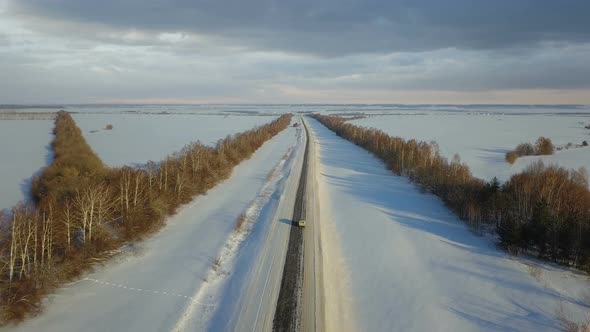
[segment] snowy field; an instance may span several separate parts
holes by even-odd
[[[493,239],[474,235],[434,196],[423,193],[404,178],[393,176],[381,163],[364,150],[340,138],[314,120],[309,120],[319,154],[317,177],[321,222],[322,278],[326,326],[334,330],[391,331],[558,331],[557,312],[562,308],[579,321],[590,311],[590,282],[587,275],[531,259],[510,257],[496,247]],[[299,170],[302,160],[302,140],[290,126],[235,169],[231,178],[179,210],[162,231],[129,248],[130,253],[48,297],[45,313],[18,326],[0,329],[25,331],[130,330],[268,330],[271,326],[289,232],[289,222],[298,181],[292,170]],[[359,125],[378,128],[398,136],[438,142],[442,154],[450,158],[458,152],[476,176],[487,179],[496,176],[503,180],[538,158],[572,168],[590,167],[590,148],[565,149],[552,156],[520,158],[513,166],[504,161],[504,153],[522,142],[533,142],[539,135],[550,137],[557,146],[589,140],[590,110],[542,107],[521,109],[476,107],[287,105],[277,106],[238,105],[204,106],[71,107],[76,122],[95,151],[108,165],[140,164],[161,159],[195,140],[211,145],[221,138],[273,121],[280,112],[321,112],[325,114],[365,114],[368,118],[352,121]],[[49,162],[52,121],[0,121],[0,151],[3,157],[0,167],[0,209],[11,207],[26,196],[30,177]],[[235,233],[235,221],[246,211],[245,233]]]
[[[552,156],[519,158],[515,164],[511,165],[505,161],[505,154],[521,143],[526,142],[534,143],[539,136],[549,137],[557,147],[570,143],[580,144],[585,140],[590,141],[590,130],[583,127],[590,123],[590,114],[546,113],[534,112],[530,113],[482,112],[453,112],[431,111],[413,114],[381,115],[351,121],[352,124],[380,129],[394,136],[425,141],[437,141],[441,154],[450,159],[458,152],[462,161],[466,162],[475,176],[488,180],[495,176],[502,180],[508,179],[510,175],[520,171],[532,162],[539,159],[565,167],[577,169],[581,167],[590,168],[590,148],[574,148],[567,150],[558,151]]]
[[[320,149],[320,177],[322,216],[322,221],[332,228],[341,252],[331,256],[330,260],[341,261],[344,272],[332,273],[325,271],[327,286],[335,281],[345,285],[335,293],[339,297],[333,305],[351,304],[353,310],[341,309],[353,313],[354,325],[348,325],[350,330],[376,331],[558,331],[557,311],[562,307],[580,321],[588,311],[589,283],[587,276],[548,264],[512,258],[495,247],[494,240],[472,234],[434,195],[422,193],[405,178],[393,176],[382,163],[360,148],[342,139],[314,120],[309,120]]]
[[[284,235],[288,235],[289,226],[271,217],[277,209],[285,181],[297,152],[300,140],[295,128],[290,127],[263,145],[253,156],[236,167],[230,178],[188,204],[167,221],[167,226],[152,237],[131,247],[130,253],[88,275],[84,279],[66,286],[48,297],[44,313],[19,325],[4,327],[1,331],[201,331],[207,328],[209,318],[215,314],[221,315],[233,305],[222,300],[220,292],[232,292],[231,285],[247,285],[233,280],[244,274],[239,270],[250,270],[244,263],[257,261],[257,257],[240,257],[243,245],[247,250],[263,245],[259,237],[268,235],[270,230],[280,230]],[[255,242],[250,242],[234,232],[236,221],[244,211],[250,219],[247,223]],[[226,290],[224,283],[230,278],[230,289]],[[266,252],[271,255],[277,248],[267,248]],[[255,220],[261,220],[265,223],[257,227]],[[263,301],[258,294],[253,300]],[[259,283],[264,284],[266,280],[260,277]],[[228,324],[219,320],[217,324]],[[278,267],[282,270],[279,258]]]
[[[0,210],[11,208],[19,202],[29,198],[31,177],[43,167],[49,163],[51,157],[49,147],[52,136],[53,121],[47,120],[1,120],[0,123],[0,200]]]
[[[219,140],[224,138],[228,135],[239,133],[273,121],[276,117],[272,116],[206,115],[180,114],[125,114],[121,113],[89,114],[78,113],[73,116],[89,144],[103,161],[110,166],[120,166],[134,164],[143,164],[150,160],[157,161],[164,159],[168,155],[178,151],[191,142],[199,141],[204,144],[213,145]],[[108,124],[113,126],[113,130],[104,130]]]
[[[80,112],[73,116],[88,142],[104,162],[111,166],[119,166],[131,164],[142,164],[150,160],[158,161],[170,154],[178,151],[191,142],[200,140],[204,144],[213,145],[220,139],[273,121],[278,113],[272,108],[258,112],[252,107],[217,108],[213,107],[167,108],[162,112],[162,107],[127,107],[76,107],[64,108],[69,111]],[[31,177],[49,163],[51,158],[49,146],[52,139],[53,120],[0,120],[0,152],[2,160],[0,164],[0,210],[9,209],[18,203],[29,198]],[[35,109],[8,110],[10,111],[31,112],[55,112],[60,109]],[[113,130],[104,130],[107,124],[113,125]],[[170,114],[157,114],[166,112]]]

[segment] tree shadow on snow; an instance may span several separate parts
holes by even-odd
[[[447,310],[461,319],[475,324],[485,329],[512,331],[519,330],[523,327],[540,326],[551,329],[556,329],[555,312],[544,311],[530,301],[519,303],[519,297],[532,295],[536,299],[558,303],[564,301],[578,305],[584,305],[581,300],[565,296],[534,282],[526,282],[531,278],[522,267],[505,253],[498,250],[495,243],[491,240],[474,234],[451,212],[447,209],[439,198],[431,194],[422,192],[406,178],[396,176],[379,160],[374,157],[363,157],[370,153],[360,147],[342,139],[315,120],[310,120],[313,128],[320,141],[321,161],[327,173],[332,168],[337,169],[342,176],[323,174],[328,184],[336,187],[386,214],[392,222],[427,236],[455,250],[465,251],[468,255],[457,255],[459,261],[438,261],[430,262],[434,274],[438,271],[457,276],[458,280],[475,280],[484,284],[491,284],[501,292],[502,296],[495,302],[489,301],[484,294],[467,293],[458,284],[456,293],[451,293],[454,299],[445,305]],[[497,154],[504,153],[504,149],[493,149],[484,152]],[[504,259],[512,260],[513,264],[505,264]]]
[[[45,168],[51,164],[53,160],[53,152],[50,141],[45,147],[45,155],[44,166],[42,167],[29,177],[22,180],[20,184],[20,189],[23,194],[24,198],[24,203],[26,204],[31,202],[32,198],[32,186],[33,180],[41,174]]]

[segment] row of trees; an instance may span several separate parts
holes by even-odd
[[[529,143],[522,143],[517,146],[515,150],[507,152],[505,156],[506,161],[512,164],[516,161],[516,159],[523,156],[536,155],[553,155],[555,147],[550,139],[545,137],[539,137],[534,145]]]
[[[0,114],[0,120],[55,120],[56,112],[23,112],[15,111],[11,112],[3,111]]]
[[[572,265],[590,271],[590,192],[588,188],[588,177],[585,170],[570,170],[555,166],[546,166],[540,161],[530,166],[522,172],[511,177],[506,183],[502,184],[496,179],[486,182],[473,176],[468,168],[457,155],[450,161],[440,155],[436,143],[427,143],[393,137],[379,130],[360,127],[346,123],[343,119],[331,116],[315,115],[315,118],[342,137],[368,150],[384,161],[389,168],[396,174],[408,177],[422,187],[438,196],[461,218],[475,228],[488,224],[494,225],[504,246],[514,252],[524,251],[565,264]]]
[[[70,280],[91,267],[93,263],[107,258],[127,241],[135,240],[157,229],[163,224],[165,217],[174,212],[181,204],[189,202],[194,196],[205,192],[230,175],[234,166],[248,158],[266,141],[288,126],[291,120],[291,115],[284,115],[269,124],[220,140],[214,148],[196,142],[160,162],[151,162],[140,168],[107,168],[86,143],[81,132],[69,114],[61,111],[56,118],[52,146],[55,160],[33,181],[32,190],[35,206],[20,205],[14,208],[9,216],[0,217],[0,258],[4,264],[0,266],[0,312],[2,322],[21,319],[29,312],[38,310],[42,296],[61,283]]]

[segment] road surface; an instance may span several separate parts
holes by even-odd
[[[316,295],[321,293],[316,289],[316,281],[320,276],[316,275],[316,251],[319,232],[316,231],[319,220],[317,213],[319,211],[315,191],[316,187],[315,176],[315,156],[313,148],[314,143],[311,139],[307,124],[303,118],[301,118],[306,137],[305,152],[297,194],[292,220],[294,224],[291,229],[288,249],[283,272],[279,296],[273,324],[273,331],[315,331],[317,327],[317,317],[322,317],[321,313],[317,315],[316,300]],[[299,220],[305,220],[306,226],[301,228],[296,225]]]
[[[240,249],[240,253],[222,297],[220,305],[209,326],[208,331],[272,331],[273,320],[281,284],[286,254],[291,230],[295,204],[303,161],[306,138],[301,130],[300,139],[293,155],[290,170],[285,179],[283,186],[273,195],[273,199],[267,207],[267,212],[262,215],[253,231]],[[273,200],[276,206],[272,205]]]
[[[305,119],[303,119],[308,135],[309,144],[308,147],[308,169],[306,199],[306,219],[307,223],[304,232],[304,270],[302,300],[302,317],[301,326],[303,331],[325,331],[324,296],[323,256],[321,243],[320,212],[320,198],[318,192],[318,178],[319,172],[317,163],[319,159],[317,153],[317,138]]]

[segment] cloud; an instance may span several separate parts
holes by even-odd
[[[11,43],[10,40],[7,35],[0,33],[0,47],[6,47],[10,46]]]
[[[518,0],[475,1],[471,0],[427,0],[405,1],[379,0],[312,0],[290,1],[262,0],[243,1],[237,0],[196,1],[186,0],[101,0],[62,0],[58,1],[18,0],[11,3],[8,10],[15,15],[49,18],[60,21],[97,24],[107,27],[145,31],[184,32],[211,36],[228,40],[235,45],[264,49],[332,56],[360,53],[434,50],[444,48],[473,49],[491,49],[512,47],[549,41],[576,42],[590,42],[590,22],[587,18],[590,2],[582,0]]]
[[[578,97],[590,89],[590,22],[584,15],[590,11],[590,1],[521,0],[517,1],[429,0],[402,1],[374,0],[281,1],[273,0],[217,0],[211,1],[165,0],[0,0],[0,102],[98,102],[106,100],[172,100],[252,102],[386,102],[417,102],[421,95],[425,102],[458,98],[456,102],[497,99],[524,100],[528,97],[546,101],[542,94],[530,91],[563,91],[561,95],[550,93],[556,100],[590,100]]]

